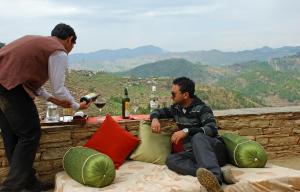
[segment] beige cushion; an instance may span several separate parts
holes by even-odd
[[[154,164],[136,161],[127,161],[117,170],[116,175],[114,182],[110,185],[106,187],[102,188],[94,188],[85,186],[79,183],[72,179],[64,172],[60,172],[56,174],[56,186],[54,192],[119,192],[206,192],[206,189],[200,185],[196,177],[179,175],[174,172],[170,170],[164,165],[156,165]]]
[[[140,140],[140,144],[132,154],[130,158],[134,160],[140,161],[157,164],[164,165],[167,157],[171,152],[171,144],[170,140],[171,134],[169,133],[161,132],[160,134],[156,133],[152,133],[150,122],[142,121],[141,121],[139,129],[139,133],[138,136]]]

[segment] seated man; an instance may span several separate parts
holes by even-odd
[[[195,90],[195,83],[191,80],[185,77],[181,77],[173,80],[172,93],[173,105],[167,108],[157,109],[152,112],[150,116],[152,131],[158,133],[160,132],[160,124],[158,119],[163,118],[174,118],[178,127],[180,130],[174,133],[171,138],[171,142],[177,144],[182,139],[184,151],[179,153],[169,155],[166,161],[168,168],[180,174],[196,176],[201,184],[210,192],[216,192],[223,191],[221,187],[222,183],[222,173],[220,167],[224,165],[227,161],[227,154],[225,146],[218,136],[218,132],[214,115],[210,107],[208,106],[194,94]]]

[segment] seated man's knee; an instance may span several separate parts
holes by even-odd
[[[200,141],[202,141],[206,139],[207,135],[203,134],[205,133],[200,132],[196,134],[192,137],[191,142]]]

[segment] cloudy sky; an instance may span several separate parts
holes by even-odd
[[[53,27],[58,23],[63,22],[73,26],[78,36],[78,40],[74,52],[89,52],[104,49],[133,48],[144,45],[154,45],[170,51],[206,50],[215,49],[226,51],[233,51],[258,48],[264,46],[269,46],[274,48],[288,45],[295,46],[300,46],[300,0],[253,0],[249,1],[243,0],[85,0],[0,0],[0,42],[8,43],[17,38],[27,34],[49,35]]]

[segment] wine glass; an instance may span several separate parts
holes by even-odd
[[[138,98],[134,98],[131,105],[132,105],[132,107],[134,114],[136,114],[138,109],[139,109],[139,99]]]
[[[100,117],[102,113],[102,109],[106,104],[106,100],[102,98],[97,98],[94,102],[95,106],[99,109]]]

